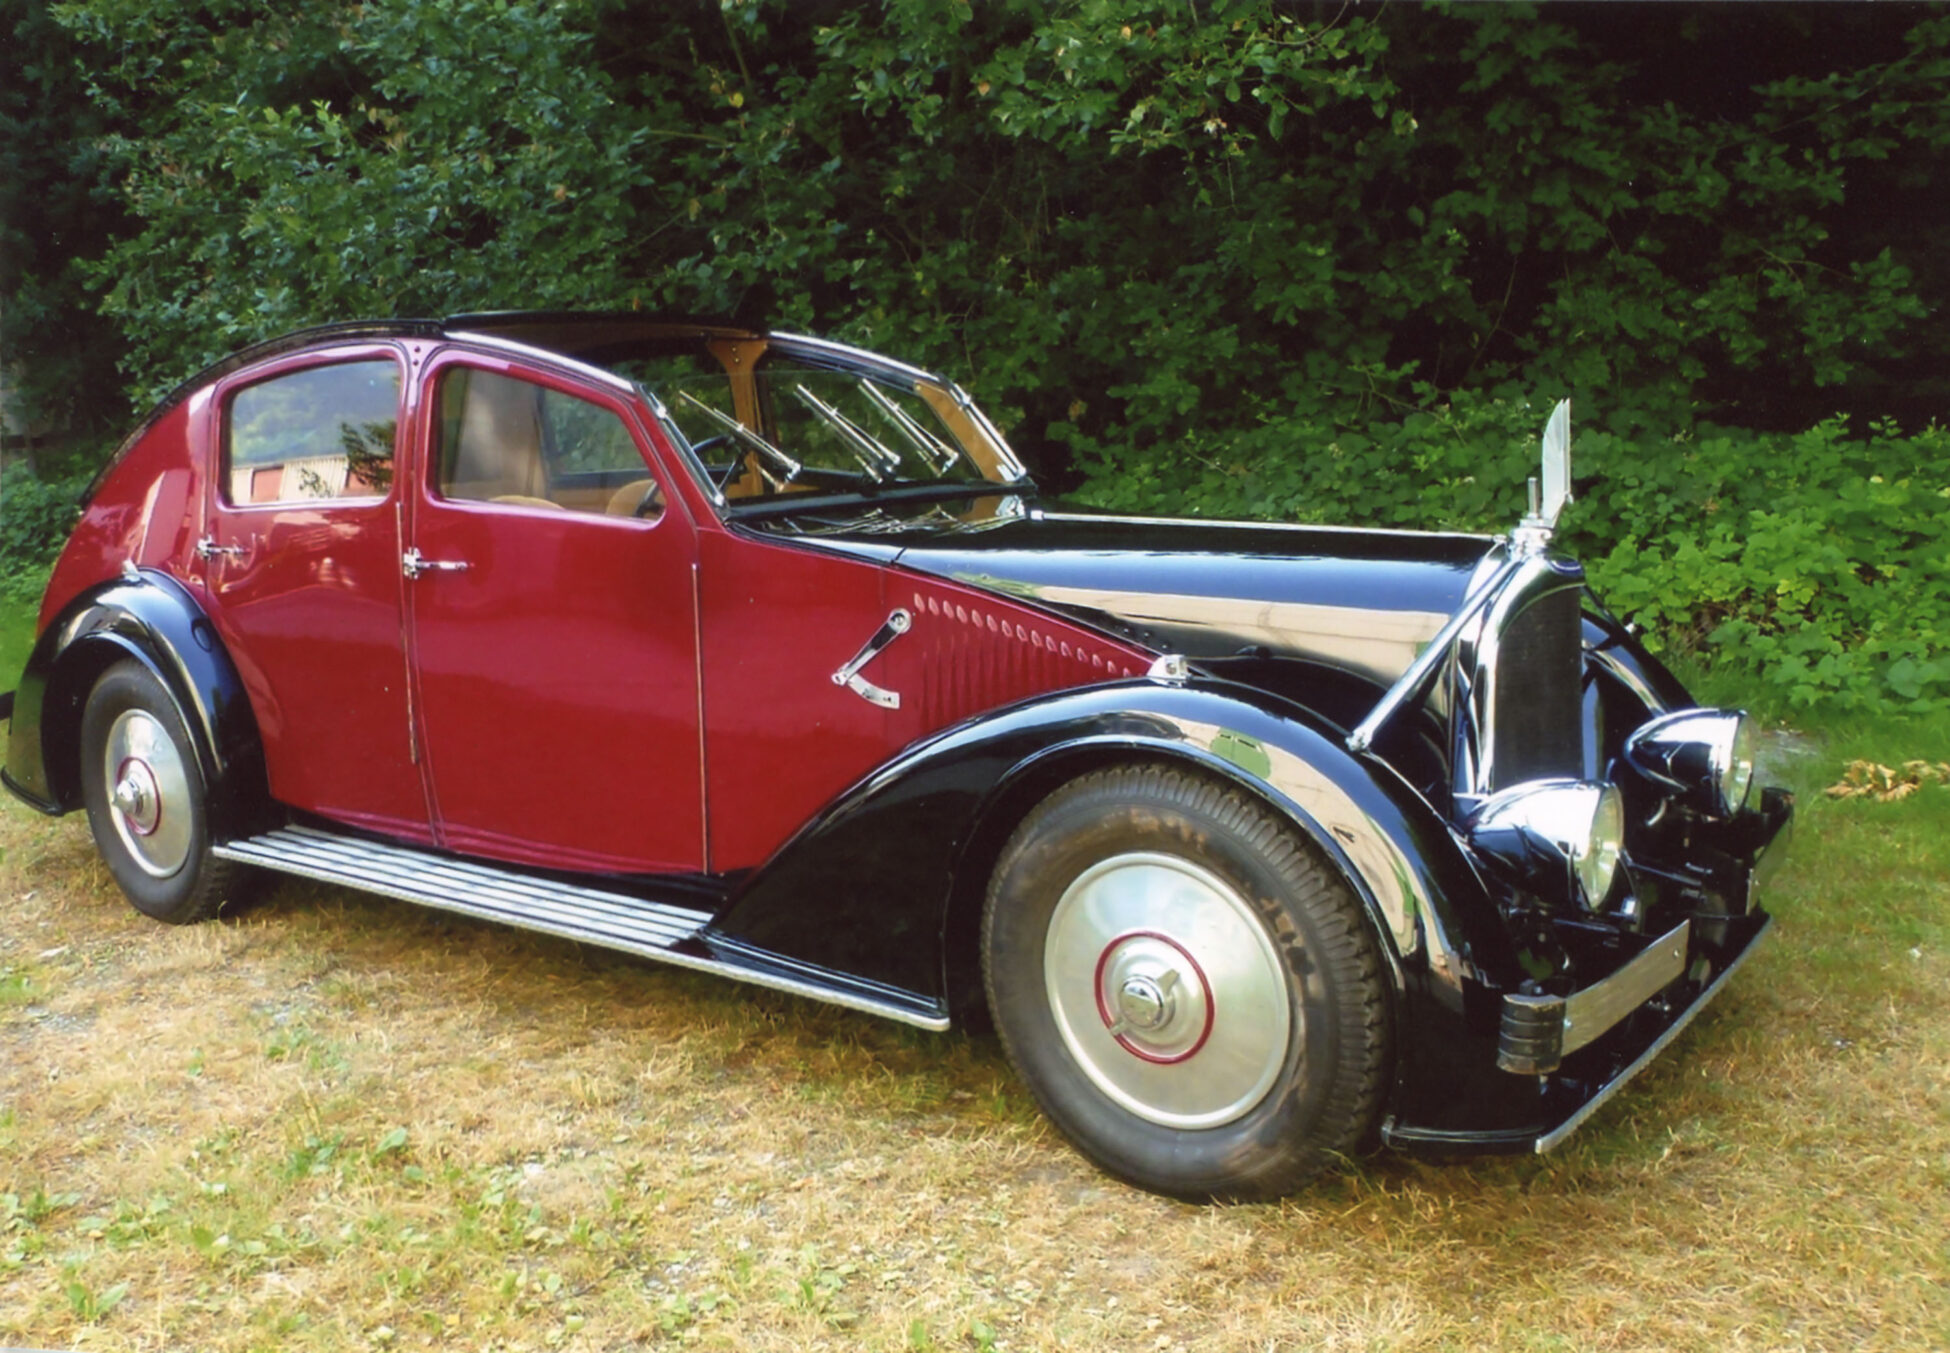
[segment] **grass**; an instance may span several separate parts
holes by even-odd
[[[1783,763],[1803,795],[1796,851],[1769,901],[1781,924],[1720,1002],[1656,1065],[1553,1157],[1436,1164],[1378,1155],[1280,1205],[1196,1209],[1133,1192],[1095,1173],[1043,1124],[991,1039],[925,1035],[832,1009],[322,886],[291,881],[239,916],[177,930],[135,916],[98,863],[82,820],[46,821],[9,800],[0,820],[0,1344],[107,1349],[1043,1349],[1910,1349],[1950,1346],[1950,928],[1950,790],[1932,787],[1900,803],[1830,802],[1818,792],[1849,758],[1950,760],[1950,722],[1831,730]]]
[[[0,590],[0,692],[14,689],[33,647],[39,597],[35,596],[31,602],[14,603]]]

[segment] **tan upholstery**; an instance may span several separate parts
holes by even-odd
[[[545,498],[519,494],[497,494],[488,501],[498,504],[541,508],[556,511],[564,510],[562,505]]]
[[[633,517],[640,514],[647,517],[659,515],[662,509],[662,494],[655,480],[646,478],[632,481],[617,489],[610,497],[604,510],[608,516]],[[645,510],[644,505],[647,498],[654,499],[654,506]]]
[[[512,496],[545,501],[546,485],[542,471],[538,386],[485,371],[471,370],[465,373],[465,390],[459,426],[457,452],[451,464],[449,481],[443,486],[448,496],[481,500],[503,500]],[[446,379],[462,379],[457,371]]]

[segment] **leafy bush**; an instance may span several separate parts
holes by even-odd
[[[0,466],[0,604],[32,610],[38,603],[52,564],[66,540],[77,515],[77,501],[86,476],[39,479],[23,466]]]
[[[1857,438],[1837,418],[1795,435],[1701,426],[1691,434],[1661,438],[1596,429],[1576,431],[1574,461],[1580,496],[1561,521],[1560,544],[1586,560],[1595,589],[1615,611],[1644,625],[1649,642],[1741,676],[1783,704],[1874,712],[1950,708],[1950,432],[1935,426],[1908,437],[1886,422]],[[1453,395],[1444,403],[1423,385],[1412,391],[1426,406],[1368,407],[1365,417],[1336,419],[1319,406],[1264,417],[1251,432],[1220,444],[1162,443],[1118,454],[1077,440],[1088,473],[1080,498],[1122,511],[1493,531],[1508,529],[1519,517],[1548,402],[1514,395]]]

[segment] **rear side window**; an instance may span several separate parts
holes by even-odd
[[[385,496],[393,480],[400,375],[395,361],[379,359],[308,368],[280,375],[244,388],[231,397],[224,427],[222,483],[230,504],[246,505]]]

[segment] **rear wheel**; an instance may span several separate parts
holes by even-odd
[[[239,889],[248,867],[212,856],[205,784],[186,722],[171,695],[147,668],[132,659],[111,666],[94,685],[84,712],[81,734],[83,796],[96,844],[120,888],[139,911],[164,922],[183,924],[208,919]]]
[[[1389,1057],[1387,1003],[1379,953],[1357,899],[1339,872],[1271,810],[1242,793],[1187,771],[1130,765],[1083,776],[1039,804],[1011,838],[993,875],[984,918],[984,970],[991,1010],[1010,1057],[1051,1119],[1103,1169],[1148,1189],[1186,1198],[1261,1198],[1283,1195],[1364,1142],[1374,1125]]]

